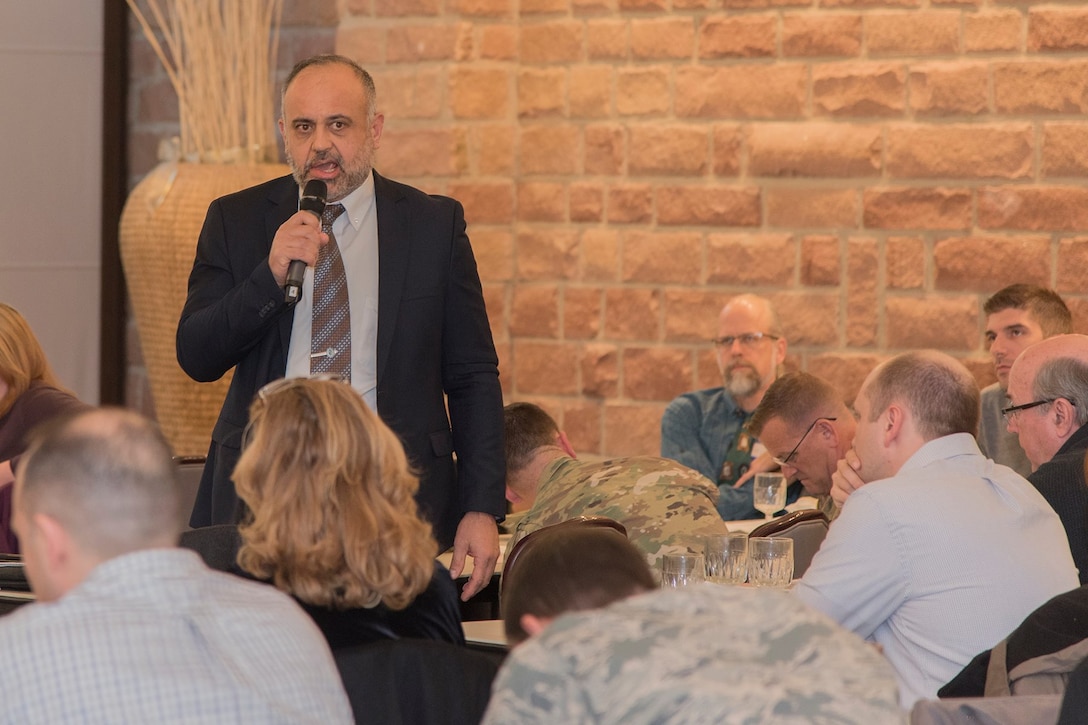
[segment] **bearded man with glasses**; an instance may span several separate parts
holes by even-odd
[[[661,427],[661,457],[674,460],[701,473],[719,486],[718,510],[724,520],[755,518],[761,516],[752,505],[751,483],[746,481],[738,488],[733,488],[749,470],[755,458],[765,451],[745,428],[751,415],[778,374],[786,355],[787,342],[771,302],[761,297],[745,294],[731,299],[720,312],[717,337],[712,340],[724,386],[682,394],[672,401],[663,415]],[[799,487],[793,487],[789,501],[799,496]],[[771,467],[769,456],[764,461]]]

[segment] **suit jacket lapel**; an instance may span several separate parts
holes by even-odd
[[[275,185],[268,194],[269,210],[266,216],[265,243],[265,252],[269,251],[273,239],[280,226],[298,211],[298,186],[292,177],[288,176],[283,178],[283,183]],[[285,369],[293,324],[294,308],[286,311],[279,316],[278,326],[282,352],[282,362]]]
[[[378,232],[379,280],[377,351],[377,381],[380,389],[384,369],[388,359],[410,258],[411,231],[407,204],[403,203],[403,195],[398,188],[374,172]]]

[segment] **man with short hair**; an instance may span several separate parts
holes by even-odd
[[[0,648],[13,664],[0,679],[0,698],[8,722],[350,723],[352,714],[325,639],[307,615],[286,595],[272,587],[208,569],[196,553],[175,548],[179,532],[179,496],[175,465],[164,437],[152,423],[132,412],[103,408],[79,414],[48,429],[34,441],[19,470],[14,491],[14,525],[22,543],[26,573],[38,601],[0,619]]]
[[[854,405],[857,427],[853,447],[862,483],[842,502],[842,511],[794,592],[799,598],[859,635],[879,644],[898,675],[901,704],[908,709],[919,698],[931,697],[977,653],[1005,637],[1029,613],[1052,596],[1077,586],[1076,572],[1060,520],[1040,494],[1019,475],[982,457],[975,440],[979,413],[977,385],[966,367],[951,357],[933,350],[902,354],[878,366],[864,381]],[[839,464],[836,478],[853,469],[848,458]]]
[[[581,516],[601,516],[613,519],[624,525],[630,541],[642,551],[653,567],[665,553],[703,552],[703,538],[727,533],[727,528],[713,505],[718,492],[712,483],[696,472],[672,461],[650,457],[631,457],[592,462],[578,460],[566,436],[543,409],[530,403],[513,403],[504,408],[504,431],[507,467],[507,498],[512,504],[530,507],[517,525],[507,553],[519,539],[532,531]]]
[[[780,377],[769,387],[749,421],[748,427],[752,434],[757,436],[790,481],[799,481],[807,493],[817,498],[819,508],[832,520],[839,512],[830,495],[836,465],[853,443],[857,423],[840,396],[830,384],[818,377],[805,372],[793,372]]]
[[[1005,411],[1009,429],[1017,436],[1033,470],[1027,479],[1036,487],[1062,520],[1082,584],[1088,584],[1088,486],[1085,479],[1084,462],[1088,447],[1088,336],[1071,334],[1052,337],[1030,346],[1018,357],[1009,374],[1008,393],[1010,405]]]
[[[718,324],[718,335],[713,341],[724,386],[686,393],[673,400],[663,414],[661,425],[661,457],[674,460],[699,472],[718,485],[721,495],[718,500],[718,510],[724,520],[759,518],[763,516],[752,506],[752,484],[748,481],[738,488],[733,487],[747,472],[762,449],[745,427],[752,413],[778,374],[786,355],[787,342],[774,309],[767,299],[749,294],[742,294],[730,300],[721,311]],[[796,498],[800,488],[795,486],[790,495],[790,501]]]
[[[1027,477],[1032,468],[1015,435],[1008,431],[1001,410],[1009,405],[1006,391],[1012,364],[1025,348],[1045,338],[1072,332],[1071,314],[1061,297],[1055,291],[1034,285],[1014,284],[1000,290],[984,302],[984,310],[987,316],[985,336],[987,348],[993,361],[997,382],[983,389],[981,395],[981,414],[978,441],[983,454]]]

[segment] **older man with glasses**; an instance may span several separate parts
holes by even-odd
[[[786,355],[787,343],[772,305],[766,298],[745,294],[731,299],[720,312],[717,337],[712,340],[724,386],[682,394],[670,403],[663,416],[661,426],[661,456],[691,467],[719,485],[718,510],[724,520],[755,518],[760,515],[752,505],[751,484],[747,482],[738,488],[733,488],[749,470],[753,461],[763,450],[745,427],[753,412],[778,374]],[[799,486],[789,494],[792,501],[799,493]]]
[[[1003,409],[1009,432],[1016,434],[1032,468],[1028,480],[1036,487],[1062,520],[1082,585],[1088,583],[1088,490],[1085,480],[1084,462],[1088,446],[1088,336],[1069,334],[1052,337],[1030,346],[1016,359],[1009,374],[1008,394],[1011,405]]]
[[[748,424],[748,430],[759,439],[790,481],[799,481],[808,494],[817,498],[821,510],[832,520],[839,510],[829,495],[837,463],[852,446],[856,430],[856,422],[839,393],[823,379],[804,372],[795,372],[779,377],[768,389]]]

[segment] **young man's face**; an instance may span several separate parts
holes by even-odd
[[[1009,308],[991,314],[987,319],[985,337],[987,345],[1001,389],[1007,390],[1010,370],[1013,363],[1024,349],[1046,337],[1041,327],[1027,310]]]

